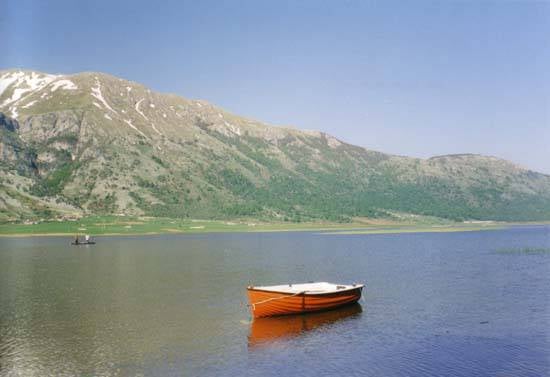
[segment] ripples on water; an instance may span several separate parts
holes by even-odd
[[[550,375],[550,253],[539,251],[550,249],[550,230],[547,226],[484,232],[383,235],[323,235],[315,233],[247,234],[103,238],[93,247],[70,247],[68,238],[0,239],[0,376],[127,375],[194,375],[407,376],[546,376]],[[346,283],[367,282],[364,298],[359,304],[324,313],[252,321],[246,307],[246,285],[323,280]]]

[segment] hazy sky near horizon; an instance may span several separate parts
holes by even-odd
[[[25,68],[54,73],[73,73],[83,71],[101,71],[142,83],[158,91],[175,93],[188,98],[204,99],[237,114],[274,124],[321,130],[350,143],[385,152],[418,157],[457,153],[478,153],[506,158],[531,169],[550,174],[550,2],[508,1],[247,1],[52,1],[4,0],[0,6],[0,68]]]

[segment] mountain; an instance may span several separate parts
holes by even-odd
[[[0,220],[14,220],[31,217],[69,214],[126,214],[202,218],[254,218],[268,220],[300,221],[314,219],[345,221],[355,217],[399,217],[421,215],[461,220],[550,220],[550,176],[534,172],[497,158],[466,154],[419,159],[386,154],[350,145],[322,132],[270,126],[257,121],[237,116],[204,101],[188,100],[175,95],[156,93],[140,84],[101,73],[86,72],[73,75],[55,75],[23,70],[0,71],[0,210]]]

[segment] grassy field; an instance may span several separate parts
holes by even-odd
[[[348,223],[329,223],[325,222],[291,223],[286,222],[276,223],[263,223],[259,222],[198,220],[144,217],[124,217],[108,216],[106,217],[88,217],[73,221],[44,221],[25,224],[19,223],[0,224],[0,236],[68,235],[82,234],[99,235],[126,235],[149,234],[190,233],[234,232],[303,231],[321,231],[331,234],[340,234],[344,235],[357,234],[395,233],[416,232],[452,232],[500,229],[508,224],[497,223],[467,224],[463,223],[443,224],[427,224],[401,223],[378,221],[371,223],[363,221]]]

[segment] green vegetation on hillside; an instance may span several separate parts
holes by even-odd
[[[252,218],[258,221],[298,223],[324,221],[348,224],[359,218],[383,219],[400,222],[400,214],[437,217],[452,220],[538,221],[550,220],[550,176],[529,171],[504,160],[475,155],[438,156],[427,160],[395,156],[368,150],[341,142],[326,134],[272,126],[233,115],[207,103],[152,92],[137,84],[99,73],[84,73],[57,77],[40,74],[45,84],[36,90],[28,91],[13,104],[0,107],[1,114],[18,114],[16,120],[0,115],[0,148],[3,158],[0,162],[0,221],[15,221],[69,215],[111,215],[116,214],[184,219],[198,218],[224,220]],[[75,89],[52,91],[47,83],[61,79],[72,82]],[[17,88],[13,84],[0,95],[0,103],[8,103]],[[15,74],[9,70],[1,76]]]

